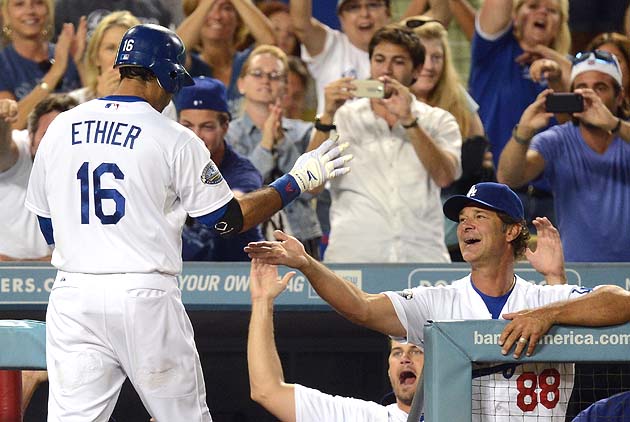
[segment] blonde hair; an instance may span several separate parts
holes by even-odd
[[[568,54],[571,46],[571,37],[568,23],[569,9],[569,0],[556,0],[560,8],[560,25],[557,33],[551,46],[552,49],[562,54]],[[527,0],[517,0],[514,2],[513,13],[516,14]],[[521,37],[520,28],[514,28],[518,39]]]
[[[50,40],[54,34],[54,12],[55,8],[54,4],[54,0],[44,0],[47,7],[47,16],[45,26],[42,32],[42,37],[47,40]],[[2,24],[2,36],[7,42],[11,42],[11,29],[8,17],[8,4],[9,0],[0,0],[0,9],[2,14],[2,18],[0,21]]]
[[[233,38],[233,46],[239,49],[246,41],[249,31],[245,26],[237,10],[235,9],[236,16],[237,20],[237,26],[234,33]],[[192,14],[199,5],[200,0],[182,0],[182,7],[184,14],[186,17]],[[200,47],[198,46],[190,46],[193,47]],[[187,49],[189,48],[187,45]]]
[[[124,10],[110,13],[102,19],[94,30],[91,36],[86,50],[85,59],[86,86],[90,93],[96,93],[98,78],[101,72],[98,66],[98,51],[100,47],[106,31],[114,27],[119,27],[128,29],[141,23],[138,18],[128,11]]]
[[[443,50],[444,55],[442,72],[436,84],[427,97],[427,103],[432,106],[441,108],[450,112],[455,118],[460,128],[462,138],[466,138],[470,129],[472,117],[464,92],[457,73],[454,67],[447,36],[447,31],[440,22],[427,20],[424,24],[412,29],[421,40],[439,40]]]
[[[243,65],[240,73],[239,78],[243,78],[249,70],[252,61],[254,57],[264,54],[268,54],[274,57],[282,62],[284,70],[285,78],[289,70],[289,66],[287,56],[279,47],[273,45],[263,44],[254,49],[250,54],[247,59]]]

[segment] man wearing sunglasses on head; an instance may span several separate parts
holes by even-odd
[[[619,234],[618,229],[630,225],[630,215],[625,211],[630,204],[630,143],[630,126],[621,106],[624,98],[621,71],[616,56],[602,50],[577,54],[570,75],[571,91],[583,98],[583,111],[572,112],[573,121],[536,133],[546,126],[553,115],[548,109],[553,91],[548,89],[542,92],[523,114],[501,156],[498,171],[498,180],[513,187],[521,186],[544,172],[552,187],[556,203],[556,212],[566,258],[568,262],[624,262],[630,260],[630,237]]]

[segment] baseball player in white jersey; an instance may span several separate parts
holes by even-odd
[[[182,65],[186,52],[180,39],[172,31],[157,25],[137,25],[126,32],[119,47],[115,64],[121,71],[120,85],[115,95],[90,101],[58,116],[49,127],[35,160],[27,193],[26,206],[40,217],[42,230],[48,242],[55,245],[51,263],[59,270],[50,296],[47,317],[47,364],[50,381],[48,421],[108,421],[124,380],[128,376],[150,414],[160,421],[212,421],[205,398],[204,381],[191,326],[181,301],[176,275],[181,271],[181,231],[187,214],[225,235],[241,232],[264,220],[303,192],[349,170],[343,165],[350,157],[339,157],[341,148],[331,141],[325,149],[300,158],[293,169],[270,186],[236,199],[211,159],[207,148],[194,133],[160,114],[176,91],[194,82]]]
[[[343,315],[352,321],[387,334],[397,339],[422,345],[423,338],[422,328],[427,319],[498,319],[504,313],[543,305],[588,293],[588,289],[570,285],[544,286],[532,285],[514,274],[514,261],[524,252],[534,268],[543,274],[549,283],[565,280],[562,253],[558,233],[546,218],[534,220],[538,230],[538,245],[535,253],[527,249],[529,234],[524,221],[522,204],[517,195],[505,185],[494,183],[480,183],[473,186],[466,196],[460,195],[449,198],[444,205],[444,212],[447,217],[459,223],[457,233],[462,256],[471,266],[471,274],[449,286],[430,288],[417,287],[400,292],[366,293],[336,275],[321,264],[308,258],[297,241],[281,232],[277,233],[278,242],[259,242],[250,244],[247,249],[250,256],[271,264],[283,264],[300,270],[308,279],[319,295]],[[497,419],[521,421],[548,420],[563,421],[572,386],[572,365],[528,364],[504,369],[498,373],[488,370],[486,375],[476,380],[473,400],[474,420],[488,421]],[[527,343],[525,336],[520,342]]]
[[[273,308],[275,298],[284,290],[295,272],[287,273],[281,280],[278,274],[277,267],[265,264],[255,259],[252,263],[250,275],[250,287],[252,306],[248,340],[248,366],[252,398],[259,403],[283,422],[318,422],[323,421],[346,422],[406,422],[424,362],[424,355],[422,349],[411,343],[403,344],[391,340],[388,362],[388,375],[397,402],[384,406],[374,402],[349,397],[335,396],[297,384],[285,383],[273,333]]]

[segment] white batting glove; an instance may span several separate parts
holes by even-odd
[[[328,180],[345,174],[349,172],[350,168],[345,164],[353,158],[352,154],[349,154],[341,156],[341,152],[346,149],[349,145],[348,143],[338,144],[338,134],[336,136],[324,142],[317,148],[300,156],[289,173],[297,182],[301,191],[304,192],[318,187],[322,185]]]

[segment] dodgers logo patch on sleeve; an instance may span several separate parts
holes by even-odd
[[[201,181],[205,184],[212,184],[212,185],[220,183],[223,179],[223,178],[220,172],[213,161],[210,161],[204,168],[201,175]]]

